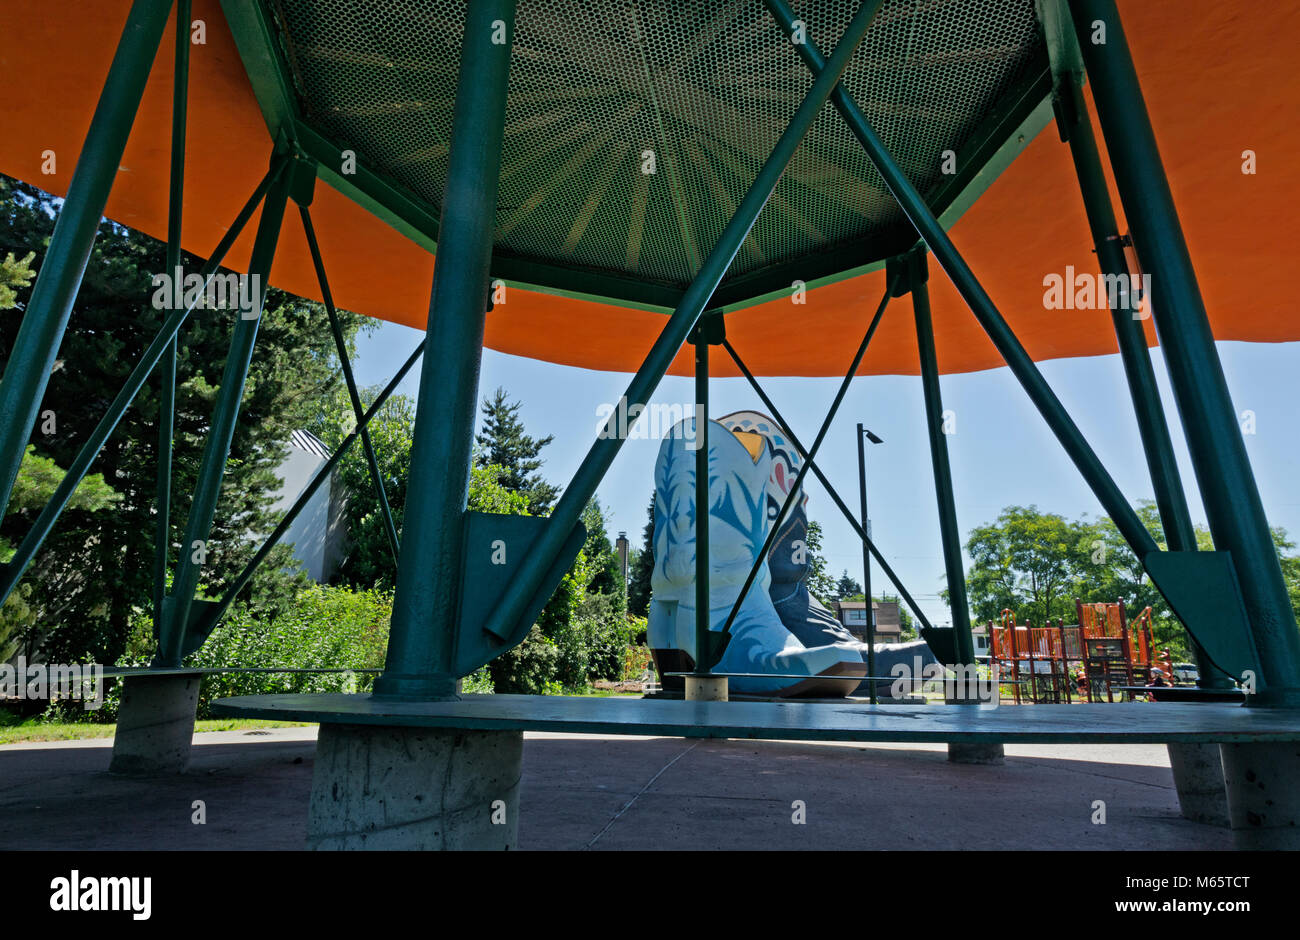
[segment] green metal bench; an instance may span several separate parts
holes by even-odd
[[[541,731],[580,734],[653,735],[670,737],[865,742],[949,743],[954,741],[1097,744],[1186,743],[1238,744],[1300,742],[1300,711],[1215,704],[1194,705],[1136,703],[984,707],[977,705],[872,705],[787,702],[719,702],[520,695],[465,695],[458,701],[391,702],[365,695],[325,694],[248,696],[216,700],[213,712],[228,716],[325,723],[489,731]]]

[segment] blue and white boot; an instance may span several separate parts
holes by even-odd
[[[771,572],[770,594],[774,606],[784,625],[806,646],[834,643],[858,650],[865,665],[868,645],[856,639],[846,627],[808,591],[807,580],[811,572],[811,560],[806,548],[808,522],[805,493],[799,493],[769,556],[768,565]],[[768,484],[768,517],[775,520],[800,470],[802,459],[786,431],[769,416],[752,410],[725,415],[719,421],[734,433],[752,432],[764,436],[772,455],[772,469]],[[927,665],[938,661],[923,639],[902,643],[875,643],[877,676],[890,677],[898,664],[904,664],[911,670],[915,663]],[[877,682],[877,694],[882,697],[891,697],[894,682],[888,678]],[[865,680],[855,692],[866,697],[871,692]]]
[[[656,492],[653,576],[647,638],[662,672],[688,670],[695,660],[695,426],[693,417],[678,424],[662,444],[655,469]],[[733,433],[717,422],[709,422],[710,630],[720,632],[771,528],[766,501],[773,456],[765,438],[757,433]],[[737,693],[848,695],[864,673],[861,654],[854,643],[807,646],[782,623],[769,595],[770,571],[763,563],[730,628],[727,644],[713,672],[731,675],[729,687]],[[671,651],[680,651],[691,658],[674,657]]]

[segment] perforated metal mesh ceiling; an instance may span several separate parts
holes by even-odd
[[[516,21],[497,223],[497,252],[577,268],[620,274],[679,287],[689,283],[813,80],[760,0],[677,2],[673,0],[520,0]],[[386,175],[438,211],[446,174],[464,4],[453,0],[267,0],[305,121],[371,168]],[[1024,83],[1045,58],[1032,0],[886,0],[842,79],[846,87],[920,191],[930,198],[943,184],[943,152],[968,153],[1001,98]],[[855,264],[866,264],[871,244],[905,244],[911,230],[841,118],[829,105],[817,120],[732,266],[729,279],[853,242],[868,246]],[[856,7],[856,0],[811,0],[793,5],[813,41],[829,56]],[[642,172],[646,150],[654,151],[655,173]]]

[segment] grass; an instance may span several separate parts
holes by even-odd
[[[0,745],[33,742],[112,738],[116,726],[108,724],[48,722],[40,719],[30,719],[19,723],[0,727]],[[294,727],[307,726],[302,723],[274,721],[255,719],[211,719],[196,721],[195,733],[283,727]]]
[[[589,687],[587,691],[575,693],[565,693],[574,695],[578,697],[617,697],[642,698],[642,693],[626,692],[617,692],[612,690],[598,689]]]

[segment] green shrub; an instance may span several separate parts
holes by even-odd
[[[495,692],[502,694],[545,694],[562,690],[557,680],[560,658],[560,648],[535,625],[523,643],[492,661],[487,666]]]
[[[487,667],[485,666],[463,678],[461,689],[462,694],[491,694],[495,692],[492,680]]]
[[[359,670],[382,669],[392,608],[391,595],[374,590],[356,591],[343,587],[313,585],[298,593],[295,604],[273,619],[264,622],[242,607],[228,616],[186,664],[198,667],[278,667],[301,670]],[[288,693],[367,692],[373,683],[374,674],[343,672],[239,673],[235,672],[205,675],[200,692],[199,718],[207,717],[212,699],[240,695]]]
[[[582,643],[587,653],[587,677],[592,680],[602,679],[616,681],[622,677],[627,649],[634,644],[639,633],[644,630],[644,618],[627,618],[617,599],[610,595],[588,594],[583,600],[576,619]]]
[[[236,603],[198,651],[187,658],[184,665],[199,668],[281,668],[301,670],[361,670],[383,668],[392,601],[389,594],[313,584],[302,590],[278,616],[266,616]],[[374,674],[357,672],[306,672],[272,673],[230,672],[204,675],[200,690],[197,718],[211,718],[211,701],[229,696],[286,693],[365,692],[372,686]],[[116,661],[116,666],[147,666],[153,656],[152,619],[142,612],[134,618],[124,654]],[[48,717],[64,720],[115,721],[120,701],[121,681],[111,681],[101,710],[73,715],[67,706],[50,708]]]

